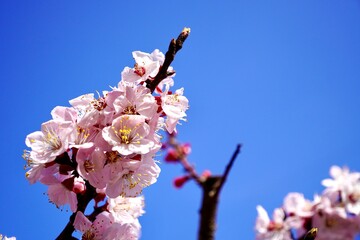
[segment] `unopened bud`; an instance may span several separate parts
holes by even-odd
[[[207,178],[211,176],[212,175],[210,171],[211,170],[204,170],[202,174],[201,175],[202,177]]]
[[[85,192],[86,189],[85,182],[81,177],[78,177],[74,178],[73,188],[73,192],[76,193],[81,193]]]
[[[165,157],[165,161],[173,163],[176,162],[178,162],[179,159],[179,155],[177,151],[173,149],[169,149],[167,155]]]
[[[189,176],[183,176],[175,178],[173,182],[175,187],[177,188],[181,188],[190,178]]]
[[[186,143],[182,145],[181,146],[181,150],[183,154],[188,155],[191,153],[191,147],[190,143]]]

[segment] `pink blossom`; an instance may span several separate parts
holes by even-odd
[[[141,164],[136,170],[123,169],[123,171],[114,178],[110,180],[106,188],[106,193],[109,197],[114,198],[118,196],[135,197],[141,194],[143,188],[148,186],[156,182],[160,172],[160,169],[153,159],[151,153],[144,155],[142,155]]]
[[[324,191],[324,195],[331,199],[333,204],[344,204],[346,210],[350,213],[358,215],[360,214],[360,173],[356,172],[350,172],[347,167],[341,168],[337,166],[332,166],[330,170],[330,174],[334,179],[326,179],[321,182],[326,187],[327,187]]]
[[[166,115],[167,117],[165,122],[165,126],[168,132],[171,133],[173,132],[179,120],[185,120],[186,114],[185,112],[188,108],[188,100],[183,94],[184,89],[183,88],[176,90],[174,94],[169,94],[168,90],[168,86],[165,91],[162,93],[161,98],[161,106],[163,111]]]
[[[91,185],[95,187],[100,189],[105,188],[107,183],[109,179],[109,172],[110,170],[108,166],[106,166],[106,157],[102,150],[93,146],[89,148],[83,148],[78,150],[77,157],[77,171],[84,179],[88,180]]]
[[[292,240],[290,232],[290,227],[288,223],[285,219],[285,214],[283,210],[279,208],[274,210],[273,216],[273,220],[270,219],[265,209],[261,206],[257,206],[258,216],[256,220],[255,231],[256,229],[256,240]]]
[[[113,223],[111,216],[108,212],[103,212],[96,216],[95,222],[91,222],[82,212],[78,211],[75,217],[74,224],[74,228],[79,231],[83,233],[82,239],[101,240],[105,239],[105,235],[107,230]]]
[[[77,112],[77,125],[85,129],[90,128],[96,125],[99,126],[104,126],[112,120],[112,111],[104,111],[107,105],[106,101],[106,97],[99,96],[99,98],[94,98],[94,94],[85,94],[69,101],[74,108]]]
[[[352,217],[348,216],[344,208],[340,207],[336,207],[332,206],[330,199],[326,197],[322,197],[319,202],[316,206],[315,213],[312,219],[312,225],[317,227],[319,231],[316,238],[318,240],[352,240],[355,236],[360,230],[359,220],[358,217]]]
[[[164,60],[164,55],[160,51],[156,49],[151,54],[138,51],[134,51],[132,54],[135,61],[135,66],[132,68],[127,67],[123,70],[121,74],[122,78],[122,82],[126,82],[137,83],[144,81],[152,77],[155,77],[158,72],[160,67]]]
[[[37,131],[30,134],[26,137],[26,145],[32,149],[31,158],[39,163],[45,163],[53,161],[58,156],[63,153],[68,149],[69,143],[69,137],[73,130],[71,122],[58,122],[54,120],[51,120],[42,124],[41,131]]]
[[[146,117],[148,119],[152,118],[156,114],[157,106],[155,99],[151,94],[149,89],[140,85],[135,87],[126,86],[124,95],[120,95],[118,98],[116,98],[113,104],[116,113],[124,114],[133,115],[139,114]]]
[[[74,108],[70,107],[56,106],[51,112],[51,113],[53,120],[61,121],[66,122],[70,121],[71,122],[75,123],[77,119],[77,112]]]
[[[303,194],[297,193],[293,192],[295,193],[290,193],[285,197],[283,207],[286,213],[292,216],[297,216],[307,218],[305,217],[310,217],[314,214],[312,209],[313,205],[312,202],[304,198]]]
[[[140,229],[141,231],[141,226],[139,222],[137,221],[133,221],[135,222],[121,224],[117,222],[113,223],[106,231],[103,236],[103,240],[135,240],[139,239],[141,234]]]
[[[3,236],[1,233],[0,236],[0,240],[16,240],[16,237],[11,237]]]
[[[112,126],[106,127],[102,130],[102,135],[104,139],[112,146],[112,150],[118,152],[123,155],[128,155],[134,153],[141,154],[145,154],[149,152],[152,148],[154,146],[154,142],[146,138],[149,133],[149,125],[145,122],[145,118],[143,116],[135,115],[123,115],[113,120]]]
[[[113,198],[109,198],[108,201],[108,208],[107,206],[108,211],[112,214],[116,222],[123,223],[131,223],[137,220],[137,218],[141,216],[144,212],[143,207],[144,209],[144,198],[143,196],[135,197],[130,197],[130,198],[119,196],[120,197]]]
[[[48,175],[44,176],[41,180],[41,183],[48,185],[48,194],[50,201],[54,203],[57,207],[67,204],[71,205],[70,206],[70,210],[75,213],[77,209],[77,198],[76,194],[72,190],[72,186],[69,186],[68,183],[73,183],[73,177],[70,175],[66,175],[58,174],[56,175]]]

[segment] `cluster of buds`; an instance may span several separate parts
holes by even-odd
[[[83,239],[138,239],[140,228],[137,218],[143,213],[143,199],[140,195],[144,188],[156,182],[160,169],[155,160],[155,155],[161,148],[161,137],[158,130],[165,130],[170,133],[176,132],[176,126],[180,120],[185,120],[185,112],[188,108],[188,100],[183,94],[183,89],[178,89],[173,93],[169,90],[174,84],[172,77],[176,74],[171,67],[167,67],[168,73],[153,90],[149,86],[160,72],[165,60],[165,55],[158,50],[154,50],[151,54],[138,51],[132,53],[136,64],[133,68],[127,67],[121,72],[121,80],[118,85],[96,97],[92,94],[85,94],[69,101],[71,106],[67,107],[57,106],[51,111],[52,119],[41,125],[41,131],[33,132],[26,137],[26,145],[32,150],[25,150],[23,156],[26,161],[28,170],[26,176],[30,183],[40,182],[48,186],[48,199],[57,206],[69,205],[71,211],[75,213],[74,227],[83,233]],[[100,210],[95,215],[84,216],[84,209],[91,199],[95,199],[96,209]],[[105,200],[105,206],[99,207],[98,202]]]
[[[176,177],[173,181],[174,186],[177,188],[181,188],[185,183],[192,179],[199,183],[205,182],[206,178],[211,177],[211,173],[209,170],[205,170],[201,175],[198,175],[193,165],[190,164],[187,159],[189,154],[191,153],[191,147],[190,143],[179,143],[176,138],[176,132],[168,134],[168,138],[167,142],[162,145],[162,149],[166,150],[165,161],[169,163],[176,163],[180,164],[184,168],[185,174],[181,176]]]
[[[255,228],[257,240],[274,240],[281,239],[285,240],[304,239],[304,235],[311,229],[316,228],[317,232],[316,240],[353,240],[360,232],[360,172],[350,172],[348,168],[341,168],[337,166],[333,166],[330,170],[331,179],[326,179],[322,181],[322,185],[326,187],[320,196],[316,194],[313,201],[305,199],[303,195],[299,193],[290,193],[286,196],[282,207],[274,210],[273,217],[271,220],[265,210],[262,206],[257,206],[258,215]]]

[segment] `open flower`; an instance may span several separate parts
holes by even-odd
[[[102,135],[105,141],[106,141],[112,146],[112,150],[118,152],[123,155],[129,155],[133,153],[140,154],[145,154],[149,152],[154,145],[154,142],[145,138],[148,136],[150,129],[149,125],[145,122],[145,118],[143,116],[135,115],[123,115],[113,120],[112,126],[106,127],[102,130]]]
[[[337,166],[332,166],[330,170],[330,174],[332,177],[332,179],[326,179],[321,182],[326,187],[327,187],[324,191],[324,195],[331,199],[333,204],[344,205],[346,210],[350,213],[358,215],[360,214],[360,173],[356,172],[350,172],[347,167],[341,168]]]
[[[165,126],[168,132],[171,133],[173,132],[179,120],[185,120],[186,114],[185,112],[188,108],[188,100],[183,94],[184,89],[183,88],[176,90],[174,94],[169,94],[168,89],[169,91],[169,87],[167,85],[166,91],[163,92],[161,96],[161,106],[163,111],[166,115],[167,117],[165,122]]]
[[[26,145],[32,149],[32,151],[30,154],[31,158],[38,163],[45,163],[53,161],[56,157],[65,152],[68,148],[70,137],[73,130],[73,124],[70,122],[59,122],[54,120],[50,120],[50,121],[43,123],[41,127],[41,131],[37,131],[30,134],[26,137]]]
[[[280,208],[275,209],[273,214],[273,218],[271,221],[265,209],[261,206],[257,206],[258,216],[256,221],[255,229],[257,233],[256,236],[256,240],[292,240],[290,232],[290,227],[288,223],[285,218],[285,212]]]
[[[125,93],[114,100],[113,105],[116,112],[117,113],[131,115],[135,115],[139,114],[146,117],[148,119],[152,118],[156,114],[157,106],[155,99],[151,94],[149,89],[145,87],[140,85],[135,87],[125,86]]]
[[[151,153],[143,155],[141,160],[140,165],[137,169],[126,168],[116,175],[113,175],[113,178],[109,182],[106,188],[106,193],[109,197],[114,198],[119,196],[128,197],[137,197],[142,193],[142,189],[156,182],[160,172],[160,168],[159,167],[154,160]]]
[[[121,74],[122,78],[121,83],[138,83],[142,81],[145,81],[150,78],[155,76],[158,72],[160,67],[164,60],[164,54],[157,49],[155,49],[151,54],[139,51],[134,51],[132,54],[135,61],[135,65],[134,68],[125,67]]]

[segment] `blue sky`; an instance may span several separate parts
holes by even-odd
[[[271,1],[140,1],[131,3],[120,1],[18,1],[2,0],[0,4],[0,73],[3,107],[1,114],[2,135],[0,153],[2,157],[0,170],[1,202],[0,233],[24,239],[54,239],[66,224],[71,213],[57,209],[45,197],[46,188],[40,184],[30,185],[24,177],[22,153],[26,135],[41,128],[41,123],[50,119],[50,111],[57,105],[69,106],[68,100],[83,94],[106,90],[118,83],[122,69],[133,64],[131,52],[135,50],[150,52],[157,48],[165,52],[171,38],[176,37],[183,27],[190,27],[193,31],[172,65],[176,69],[175,88],[183,87],[190,102],[188,122],[179,127],[180,139],[191,143],[194,149],[190,159],[199,171],[208,169],[215,173],[222,173],[238,142],[243,144],[242,152],[234,166],[221,195],[217,235],[218,239],[252,239],[257,204],[261,204],[269,211],[280,205],[287,192],[299,191],[309,198],[322,191],[321,180],[327,177],[331,165],[349,166],[353,170],[360,171],[360,66],[360,0],[338,1],[333,0]],[[182,174],[180,167],[161,163],[162,172],[157,183],[145,190],[146,214],[140,218],[143,229],[143,239],[194,239],[197,233],[198,213],[202,192],[191,182],[179,191],[172,187],[172,178]]]

